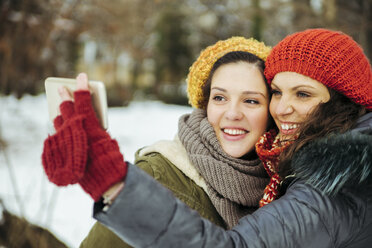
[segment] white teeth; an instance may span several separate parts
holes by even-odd
[[[246,133],[246,131],[239,129],[223,129],[223,133],[224,132],[230,135],[241,135]]]
[[[299,127],[299,125],[297,124],[281,124],[281,126],[282,130],[286,130],[295,129]]]

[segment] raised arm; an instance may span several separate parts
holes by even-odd
[[[306,178],[306,173],[302,173],[303,177],[292,182],[283,197],[259,209],[251,215],[243,217],[238,224],[232,230],[226,231],[200,217],[197,213],[175,198],[172,193],[163,187],[135,166],[129,165],[125,187],[120,193],[111,207],[106,211],[102,211],[102,206],[96,202],[94,217],[112,230],[121,238],[135,247],[315,247],[346,247],[353,241],[357,247],[367,247],[372,225],[372,206],[370,188],[372,184],[370,177],[372,170],[372,136],[350,133],[334,136],[330,139],[324,138],[305,149],[294,161],[303,171],[310,170],[310,178]],[[338,182],[340,189],[337,193],[328,195],[322,186],[318,189],[314,180],[324,181],[323,170],[313,171],[317,168],[324,168],[318,164],[327,165],[327,171],[336,170],[344,175],[341,183],[339,177],[329,178],[331,185]]]
[[[316,199],[320,194],[312,191],[302,184],[298,184],[284,197],[260,209],[253,214],[242,218],[238,225],[228,232],[223,229],[200,217],[197,212],[190,209],[184,204],[173,196],[173,194],[135,166],[130,164],[125,186],[110,208],[106,211],[102,211],[102,205],[96,202],[94,217],[113,231],[124,240],[135,247],[227,247],[299,247],[298,239],[310,242],[319,241],[327,246],[330,241],[328,232],[322,222],[320,214],[306,202],[300,202],[304,194]],[[309,215],[308,220],[303,222],[303,216],[305,212]],[[308,231],[302,232],[303,228]]]

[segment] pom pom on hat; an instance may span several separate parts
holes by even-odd
[[[276,74],[285,71],[295,72],[310,77],[343,94],[355,102],[366,107],[368,110],[372,110],[372,73],[371,66],[361,47],[349,36],[340,32],[323,29],[309,29],[288,36],[278,43],[272,50],[266,61],[265,74],[268,83],[270,84]]]
[[[203,93],[202,86],[206,83],[212,68],[215,62],[229,52],[238,51],[248,52],[253,54],[265,61],[270,52],[271,47],[265,46],[263,42],[260,42],[252,38],[248,39],[241,37],[232,37],[226,40],[219,41],[215,44],[208,47],[200,53],[199,57],[193,64],[190,68],[189,73],[187,79],[187,90],[188,94],[189,102],[193,107],[197,108],[201,108],[206,107],[202,105],[204,97]]]

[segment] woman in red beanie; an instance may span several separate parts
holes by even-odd
[[[272,99],[270,105],[270,111],[279,129],[278,135],[273,131],[266,133],[256,145],[257,152],[262,160],[271,180],[260,203],[262,207],[250,215],[243,217],[232,230],[227,231],[202,218],[173,196],[170,192],[130,164],[125,182],[119,182],[110,195],[113,201],[108,204],[96,203],[94,217],[107,226],[128,243],[136,247],[369,247],[372,241],[372,71],[370,63],[357,43],[343,33],[322,29],[312,29],[287,36],[273,49],[266,61],[265,75],[272,89]]]

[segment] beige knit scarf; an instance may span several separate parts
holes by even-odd
[[[178,135],[186,150],[191,161],[207,183],[207,193],[216,209],[225,221],[229,229],[236,225],[241,217],[251,213],[257,209],[259,200],[262,198],[264,189],[268,183],[269,179],[267,174],[259,159],[245,160],[231,157],[223,151],[212,127],[208,121],[204,110],[196,109],[193,113],[182,116],[179,121],[179,128]]]

